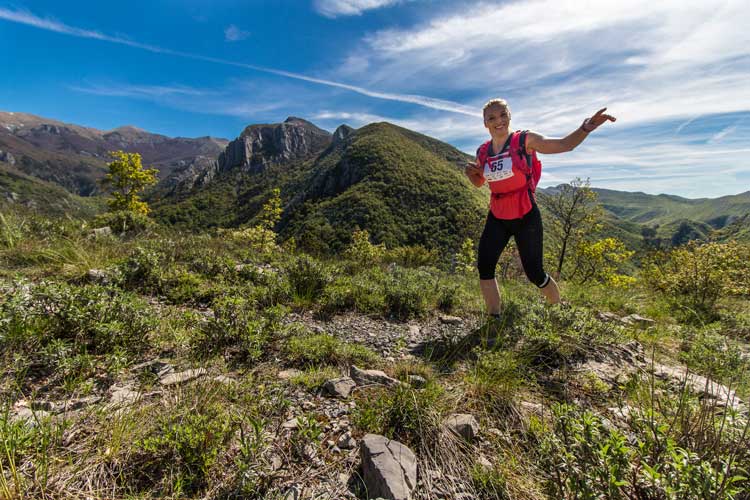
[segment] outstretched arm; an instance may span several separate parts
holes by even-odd
[[[571,151],[581,143],[588,135],[591,132],[607,121],[616,121],[615,117],[604,113],[607,108],[602,108],[593,116],[584,120],[583,124],[576,130],[563,138],[547,138],[535,132],[529,132],[527,136],[526,147],[528,151],[534,150],[540,153],[548,154],[561,153]]]

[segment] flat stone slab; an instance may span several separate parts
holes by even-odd
[[[442,323],[452,325],[458,325],[462,323],[464,321],[459,317],[448,315],[441,315],[440,314],[439,319]]]
[[[288,380],[301,375],[303,374],[303,372],[297,369],[287,369],[289,370],[285,370],[278,372],[277,377],[282,380]]]
[[[389,376],[382,371],[378,370],[364,370],[352,365],[350,368],[350,375],[351,377],[357,385],[370,385],[375,384],[384,385],[389,387],[393,387],[401,384],[401,382]]]
[[[110,389],[110,403],[117,405],[125,405],[134,403],[140,397],[140,393],[136,391],[132,390],[132,388],[128,386],[112,386]]]
[[[323,387],[330,395],[342,398],[348,398],[352,390],[357,386],[356,382],[350,377],[342,377],[326,381]]]
[[[380,435],[366,434],[361,443],[360,452],[362,463],[363,477],[367,490],[368,499],[380,497],[387,500],[411,500],[413,492],[417,484],[417,462],[415,454],[403,444]]]
[[[170,373],[162,377],[159,381],[162,386],[168,386],[183,383],[204,376],[208,373],[206,369],[202,368],[192,369],[180,372]]]
[[[450,431],[468,441],[472,441],[479,435],[479,425],[475,417],[470,414],[452,414],[446,419],[445,423]]]

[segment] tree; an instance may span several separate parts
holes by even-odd
[[[598,203],[596,193],[592,190],[588,178],[584,181],[578,177],[569,184],[564,184],[553,194],[540,197],[552,222],[546,226],[552,235],[556,264],[556,275],[560,277],[568,251],[586,236],[596,232],[600,227],[599,222],[602,216],[601,208]]]
[[[713,242],[702,244],[694,241],[665,253],[652,257],[652,262],[644,269],[644,275],[647,281],[677,306],[689,309],[697,313],[710,315],[714,313],[716,302],[723,297],[747,297],[750,293],[750,247],[732,241],[725,243]]]
[[[105,177],[104,184],[113,188],[112,199],[108,200],[108,206],[112,212],[123,211],[144,214],[148,214],[149,210],[147,203],[140,200],[139,194],[148,187],[156,183],[157,169],[144,169],[141,162],[141,155],[137,153],[126,153],[122,151],[114,151],[109,153],[114,160],[108,164],[109,172]]]
[[[572,252],[573,265],[568,277],[580,283],[594,281],[607,284],[611,286],[626,286],[634,283],[635,279],[620,272],[620,268],[633,256],[634,252],[627,249],[621,241],[612,237],[608,237],[596,241],[583,239],[578,242]]]

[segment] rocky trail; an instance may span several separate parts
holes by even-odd
[[[43,395],[15,401],[10,417],[34,425],[47,418],[72,422],[64,432],[63,441],[74,447],[93,411],[113,415],[139,405],[154,405],[178,396],[189,385],[208,391],[242,391],[246,384],[259,380],[278,387],[278,396],[286,401],[285,409],[274,422],[268,422],[263,431],[266,445],[261,453],[261,460],[283,500],[313,498],[460,499],[473,498],[471,488],[457,466],[453,469],[444,456],[421,456],[401,443],[374,434],[358,435],[352,424],[352,413],[357,407],[356,393],[368,387],[408,385],[419,391],[425,379],[413,374],[405,383],[371,366],[341,367],[340,377],[333,377],[317,389],[308,390],[293,381],[304,373],[281,362],[264,362],[259,368],[263,375],[242,370],[224,371],[215,366],[200,366],[167,356],[158,356],[131,366],[116,380],[106,385],[98,384],[89,395],[63,400],[47,399]],[[395,364],[434,358],[435,346],[451,346],[456,359],[468,354],[475,343],[480,319],[435,315],[421,321],[397,322],[351,313],[335,316],[326,321],[315,318],[311,312],[289,314],[283,321],[301,323],[311,332],[330,334],[345,342],[366,346],[379,355],[378,366],[387,370]],[[731,389],[686,372],[684,368],[651,362],[640,343],[633,341],[594,352],[569,367],[572,373],[591,373],[614,388],[633,373],[650,374],[677,387],[685,387],[718,401],[719,405],[747,413],[747,407]],[[443,416],[443,441],[479,457],[478,462],[492,466],[493,442],[505,434],[479,416],[458,412]],[[515,410],[519,416],[534,414],[543,417],[549,410],[541,401],[518,401]],[[600,410],[616,425],[625,426],[634,409],[626,407]],[[599,319],[603,321],[640,322],[646,329],[651,321],[642,317],[625,319],[604,312]],[[450,372],[461,365],[446,364],[442,383],[450,387]]]

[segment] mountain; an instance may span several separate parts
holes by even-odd
[[[705,223],[716,229],[720,229],[745,214],[750,213],[750,191],[739,194],[712,199],[705,198],[697,199],[688,199],[668,194],[652,195],[639,192],[631,193],[595,188],[600,201],[606,210],[622,219],[652,226],[667,224],[683,219],[698,221]]]
[[[374,240],[390,245],[419,244],[444,250],[455,248],[462,238],[478,236],[487,204],[487,189],[475,190],[461,175],[462,165],[470,156],[439,140],[387,123],[374,123],[356,130],[343,124],[332,134],[301,118],[290,117],[281,123],[248,125],[234,141],[212,138],[171,138],[130,126],[104,131],[22,113],[0,112],[0,201],[23,204],[58,213],[70,210],[84,213],[99,205],[81,199],[99,194],[98,181],[104,174],[108,151],[120,149],[142,154],[144,166],[159,169],[159,183],[147,196],[157,218],[185,230],[250,225],[275,187],[281,190],[284,209],[279,229],[283,238],[293,237],[310,250],[340,250],[355,227],[369,230]],[[653,195],[594,188],[606,212],[605,232],[623,240],[630,247],[677,245],[693,239],[750,239],[750,192],[713,199],[688,199],[671,195]],[[554,186],[541,191],[555,192]]]
[[[5,162],[0,162],[0,210],[7,206],[20,205],[26,208],[51,216],[57,216],[70,215],[87,218],[92,216],[101,211],[104,204],[102,197],[82,197],[71,193],[58,185],[27,175]]]
[[[273,188],[280,187],[284,208],[279,230],[283,238],[293,237],[304,247],[314,251],[336,251],[348,242],[354,228],[368,229],[375,242],[383,242],[391,246],[419,244],[440,249],[457,248],[465,237],[477,237],[487,202],[486,194],[472,188],[462,173],[463,162],[470,157],[451,146],[423,135],[386,123],[375,123],[356,130],[343,124],[332,135],[303,120],[291,117],[281,124],[251,125],[220,154],[216,164],[196,173],[187,183],[198,188],[157,192],[152,199],[154,214],[166,222],[182,227],[238,226],[252,222]]]
[[[109,151],[118,150],[141,153],[145,167],[159,169],[159,179],[164,182],[190,168],[194,164],[215,159],[227,145],[227,140],[209,137],[191,138],[171,138],[157,134],[153,134],[131,126],[120,127],[109,131],[103,131],[24,113],[0,112],[0,162],[30,176],[57,184],[72,193],[84,196],[99,194],[98,182],[106,171]]]

